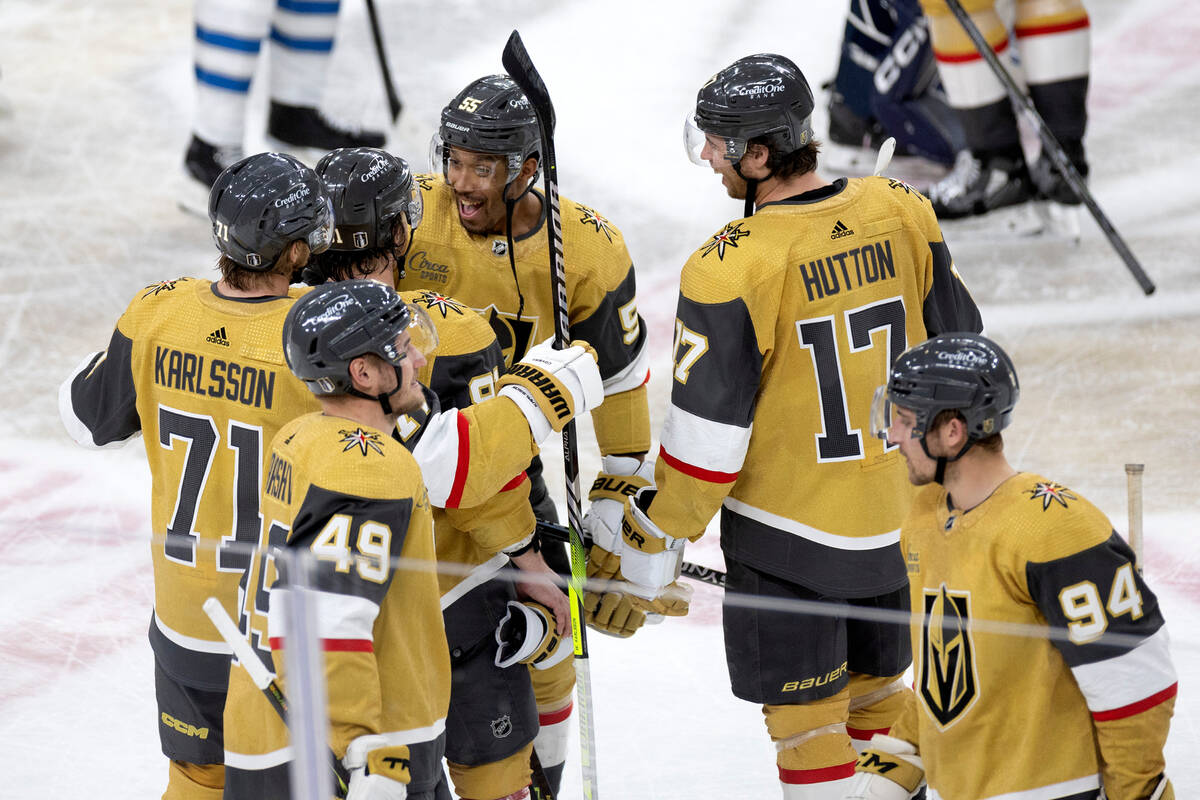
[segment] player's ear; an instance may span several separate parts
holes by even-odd
[[[371,388],[371,373],[368,355],[363,355],[355,358],[350,361],[347,368],[353,387],[361,391],[369,391]]]
[[[760,143],[750,143],[740,161],[740,167],[743,175],[755,179],[764,179],[770,174],[766,165],[770,154],[769,148],[765,145]]]

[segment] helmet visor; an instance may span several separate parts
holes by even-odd
[[[733,163],[738,162],[745,153],[747,145],[745,140],[718,136],[714,134],[707,134],[698,127],[694,113],[688,113],[685,117],[683,128],[683,135],[685,150],[690,161],[699,166],[710,166],[712,157],[722,154],[725,159]],[[710,153],[706,159],[704,150],[707,145]]]
[[[429,155],[430,171],[436,174],[441,174],[445,177],[447,151],[445,142],[442,137],[439,131],[435,131],[431,138],[429,149]]]
[[[875,438],[887,441],[889,432],[893,426],[896,407],[892,403],[888,395],[887,385],[877,387],[873,397],[870,416],[870,432]]]
[[[405,212],[410,227],[413,232],[418,228],[423,218],[423,200],[420,187],[414,178],[410,190],[410,194],[406,205]]]
[[[436,348],[438,344],[438,335],[436,327],[424,308],[411,303],[405,303],[409,316],[409,324],[403,331],[409,334],[411,346],[425,356],[429,356]]]
[[[331,198],[325,195],[323,207],[318,208],[315,227],[307,234],[306,241],[312,254],[319,254],[330,248],[333,239],[334,217],[333,207]]]

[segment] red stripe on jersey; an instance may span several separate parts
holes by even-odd
[[[644,380],[642,384],[643,386],[648,384],[650,379],[650,370],[648,369]]]
[[[446,508],[458,508],[461,501],[469,467],[470,450],[469,431],[469,424],[464,416],[460,413],[456,413],[456,420],[458,431],[458,457],[455,475],[451,490],[446,502]]]
[[[982,56],[978,51],[973,51],[968,53],[956,54],[940,52],[934,51],[935,58],[938,62],[947,63],[965,63],[982,60]],[[1008,47],[1009,41],[1006,36],[1006,39],[992,49],[997,54],[1003,53]]]
[[[562,709],[556,711],[544,713],[539,713],[539,726],[545,726],[552,725],[566,721],[571,715],[573,708],[573,702]]]
[[[372,640],[352,639],[321,639],[322,651],[329,652],[374,652]],[[283,637],[273,637],[268,640],[272,650],[283,650],[285,642]]]
[[[1093,719],[1097,721],[1109,721],[1127,718],[1136,715],[1165,701],[1176,696],[1178,684],[1175,683],[1163,690],[1144,699],[1120,708],[1092,713]]]
[[[737,480],[739,472],[729,473],[709,470],[691,465],[670,455],[660,446],[660,457],[669,465],[678,471],[690,476],[712,483],[731,483]]]
[[[787,784],[809,784],[822,783],[852,777],[855,773],[855,761],[851,761],[844,764],[822,768],[795,770],[778,767],[780,781]]]
[[[1025,37],[1066,32],[1090,27],[1089,18],[1085,15],[1082,19],[1055,24],[1026,26],[1017,26],[1014,31],[1018,37]]]
[[[518,487],[526,480],[527,475],[523,470],[509,482],[502,487],[500,491],[509,491]]]
[[[846,729],[848,734],[852,739],[860,741],[870,741],[875,734],[886,735],[890,733],[890,728],[878,729],[859,729],[848,726]]]

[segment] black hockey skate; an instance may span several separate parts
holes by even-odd
[[[985,214],[994,210],[1023,203],[1033,199],[1034,193],[1030,175],[1023,158],[998,155],[983,160],[964,150],[958,154],[954,168],[939,182],[929,187],[928,196],[939,219],[949,220]]]
[[[385,135],[378,131],[353,130],[341,127],[327,118],[317,108],[288,105],[272,101],[268,115],[267,136],[271,145],[311,163],[315,163],[325,152],[344,147],[384,147]]]
[[[244,154],[240,146],[219,147],[211,144],[193,135],[185,155],[184,164],[184,184],[177,202],[183,210],[206,217],[208,213],[208,196],[212,185],[220,173],[227,167],[243,158]]]
[[[1079,205],[1082,201],[1065,177],[1055,166],[1052,160],[1043,151],[1031,169],[1032,179],[1037,188],[1038,198],[1066,205]],[[1082,178],[1086,179],[1089,169],[1086,161],[1081,156],[1071,157],[1071,161]]]

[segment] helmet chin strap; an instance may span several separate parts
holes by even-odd
[[[934,481],[940,485],[944,485],[945,472],[947,464],[958,460],[973,446],[974,441],[969,439],[954,457],[938,456],[934,456],[929,450],[927,444],[927,439],[924,435],[920,441],[922,449],[929,458],[936,461],[936,467]]]
[[[392,366],[397,378],[397,385],[393,390],[373,395],[368,394],[353,387],[348,388],[347,393],[360,398],[377,401],[386,416],[391,416],[397,415],[391,404],[390,397],[400,391],[403,386],[403,380],[402,367],[394,365]]]

